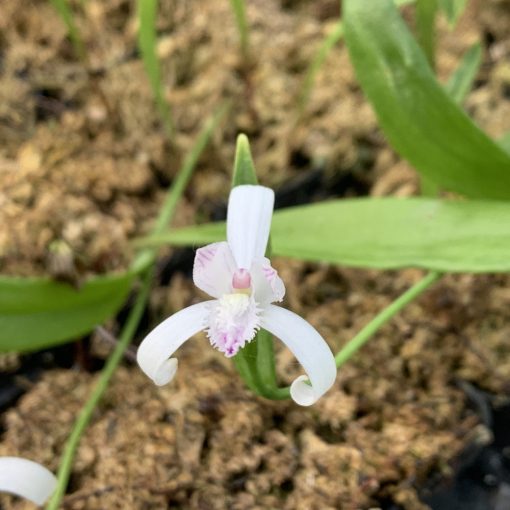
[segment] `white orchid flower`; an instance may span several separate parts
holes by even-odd
[[[38,505],[43,505],[55,490],[57,484],[57,480],[53,474],[47,469],[38,463],[22,458],[14,457],[0,457],[0,491],[16,495],[24,498]]]
[[[172,315],[153,330],[143,341],[138,349],[137,360],[143,371],[158,385],[163,385],[171,381],[177,371],[178,361],[172,355],[186,340],[202,330],[206,332],[212,345],[228,357],[234,356],[245,344],[253,339],[260,328],[264,328],[280,339],[296,357],[307,374],[299,377],[291,384],[290,393],[293,400],[300,405],[311,405],[333,385],[336,375],[336,365],[331,351],[323,338],[307,321],[290,311],[271,303],[284,299],[285,286],[268,259],[264,257],[269,236],[274,200],[274,192],[265,186],[243,185],[234,188],[230,193],[227,216],[227,242],[213,243],[197,250],[193,270],[193,278],[195,285],[215,299],[190,306]]]

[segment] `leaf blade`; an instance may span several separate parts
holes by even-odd
[[[471,121],[467,115],[452,101],[436,80],[423,54],[390,0],[371,2],[356,0],[345,0],[343,4],[345,38],[359,81],[376,112],[382,129],[394,148],[421,173],[443,188],[457,192],[473,198],[486,199],[510,199],[510,157]]]
[[[78,290],[69,285],[42,278],[26,278],[0,277],[0,352],[25,352],[63,343],[69,339],[86,333],[109,317],[119,309],[126,297],[134,278],[132,273],[122,274],[95,278],[88,281]]]
[[[272,227],[272,248],[275,255],[363,268],[390,269],[417,267],[445,272],[506,272],[510,269],[510,207],[505,202],[489,201],[449,201],[426,198],[393,198],[387,197],[340,200],[284,209],[274,213]],[[212,223],[194,227],[175,230],[157,238],[146,238],[146,242],[159,245],[166,243],[183,246],[197,246],[225,239],[225,227],[223,223]]]

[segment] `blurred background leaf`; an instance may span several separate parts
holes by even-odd
[[[67,0],[50,0],[50,1],[61,17],[67,28],[70,39],[76,54],[81,60],[85,61],[87,57],[85,47],[79,30],[75,22],[73,13],[69,5]]]
[[[423,53],[409,31],[391,0],[379,0],[375,2],[362,2],[355,0],[344,0],[343,7],[345,37],[352,61],[363,89],[376,112],[382,129],[394,148],[423,175],[442,188],[460,193],[473,198],[510,199],[510,156],[476,126],[448,95],[437,81]]]
[[[138,10],[137,14],[139,23],[138,38],[138,44],[144,65],[160,115],[162,119],[167,136],[172,139],[174,129],[171,111],[165,96],[163,83],[161,75],[161,70],[157,53],[157,38],[156,23],[158,8],[158,0],[138,0],[137,4]]]
[[[448,81],[445,85],[445,90],[449,95],[457,104],[461,105],[470,91],[480,67],[482,59],[482,49],[480,43],[474,43],[464,55],[458,67],[450,77]]]
[[[439,6],[445,14],[451,26],[453,27],[457,24],[458,20],[464,11],[467,4],[467,0],[439,0]]]

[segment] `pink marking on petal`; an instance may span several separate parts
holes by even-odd
[[[276,270],[272,267],[271,267],[269,259],[264,258],[254,262],[254,263],[250,269],[250,273],[252,278],[252,292],[254,295],[256,301],[261,307],[273,302],[282,300],[285,293],[285,287]]]
[[[232,275],[236,269],[235,262],[226,241],[205,246],[197,250],[193,270],[193,279],[196,286],[213,297],[218,298],[224,294],[232,291]]]

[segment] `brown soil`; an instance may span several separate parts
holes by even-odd
[[[335,387],[312,408],[299,408],[292,403],[270,402],[255,397],[243,387],[228,361],[210,348],[203,336],[187,343],[180,354],[180,368],[174,383],[158,390],[135,366],[119,370],[80,446],[65,509],[110,509],[173,508],[208,509],[240,508],[309,510],[370,508],[382,496],[413,510],[421,508],[416,490],[432,473],[450,476],[455,464],[451,462],[466,443],[486,439],[490,434],[466,407],[466,398],[455,382],[464,379],[492,392],[507,393],[510,379],[510,353],[505,330],[510,302],[507,277],[448,277],[378,334],[371,344],[341,370]],[[335,350],[380,309],[420,276],[413,270],[398,274],[319,268],[278,260],[277,264],[286,279],[290,305],[310,320],[328,339]],[[5,417],[6,430],[0,449],[0,454],[23,454],[56,468],[65,438],[96,376],[68,370],[49,372]],[[158,288],[153,298],[156,311],[161,306],[168,312],[201,298],[187,279],[175,277],[169,289]],[[289,382],[300,371],[289,353],[282,350],[277,361],[283,382]],[[9,504],[6,508],[23,508],[23,504]]]
[[[0,273],[12,275],[57,274],[65,261],[69,272],[77,277],[126,268],[132,257],[129,240],[148,230],[168,185],[206,116],[225,98],[233,99],[233,107],[205,155],[179,209],[176,225],[207,219],[227,195],[236,133],[241,130],[249,134],[261,182],[276,187],[320,169],[327,184],[344,177],[347,184],[336,194],[409,195],[417,191],[416,175],[386,147],[369,106],[361,95],[342,44],[332,52],[321,73],[301,123],[296,125],[295,101],[305,67],[337,17],[336,2],[322,0],[313,3],[261,1],[248,3],[255,63],[248,83],[243,77],[236,51],[237,38],[228,2],[162,0],[159,49],[179,135],[173,145],[165,141],[140,60],[133,55],[136,46],[134,4],[124,0],[88,1],[76,7],[77,19],[88,43],[92,78],[74,58],[61,21],[46,0],[3,0],[0,12],[2,65],[0,88],[0,220]],[[380,331],[376,338],[341,370],[335,387],[311,409],[256,398],[243,387],[229,362],[210,348],[202,336],[182,348],[179,373],[172,384],[159,390],[135,367],[127,363],[117,374],[81,444],[64,508],[73,509],[266,509],[311,510],[371,508],[382,500],[398,503],[406,510],[419,510],[418,490],[432,474],[452,475],[457,454],[470,442],[487,440],[488,434],[469,407],[457,381],[466,381],[503,396],[510,391],[510,351],[507,340],[510,298],[507,277],[449,276]],[[420,277],[420,271],[384,272],[350,270],[286,260],[275,261],[287,287],[286,305],[312,322],[336,351],[379,311]],[[56,470],[67,434],[96,377],[83,371],[52,370],[35,383],[17,405],[4,414],[0,453],[33,458]],[[492,0],[479,9],[475,1],[454,35],[444,31],[440,44],[439,75],[447,76],[465,49],[485,31],[495,40],[486,55],[479,87],[471,95],[466,106],[487,131],[497,137],[510,128],[508,92],[509,17],[500,15],[509,2]],[[154,289],[150,309],[154,324],[167,315],[201,298],[188,279],[177,273],[168,286]],[[300,371],[289,352],[280,351],[278,361],[282,382],[289,383]],[[0,501],[7,510],[30,507],[4,495]],[[96,349],[106,351],[98,339]]]

